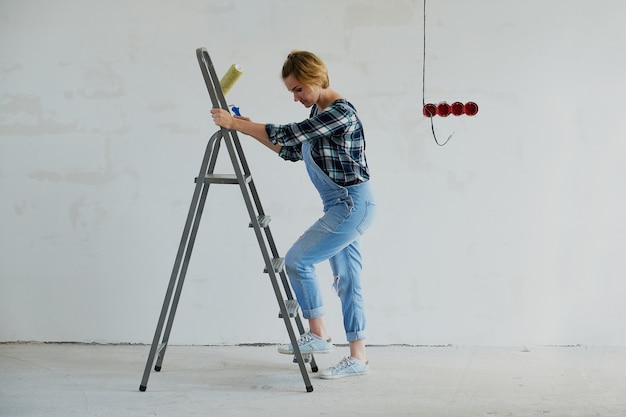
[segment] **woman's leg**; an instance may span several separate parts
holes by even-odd
[[[326,336],[325,329],[323,318],[324,314],[323,302],[318,280],[315,271],[315,265],[321,262],[332,258],[353,242],[360,235],[354,224],[354,217],[350,208],[343,204],[338,204],[329,208],[321,219],[314,223],[294,244],[287,253],[285,257],[285,267],[295,294],[301,308],[303,317],[309,321],[311,331],[318,336]]]
[[[325,325],[324,316],[316,318],[310,319],[308,320],[310,332],[322,338],[327,339],[328,337],[328,333]]]
[[[351,357],[362,361],[366,361],[367,359],[365,344],[365,339],[360,339],[349,342],[350,354]]]
[[[364,341],[365,337],[366,319],[364,309],[361,281],[361,277],[362,265],[359,240],[355,240],[336,255],[329,259],[334,276],[334,287],[341,301],[345,332],[350,346],[351,356],[357,359],[365,360],[365,345]]]

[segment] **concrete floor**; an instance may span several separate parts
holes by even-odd
[[[368,348],[372,371],[366,376],[330,381],[322,380],[311,374],[314,392],[307,393],[297,365],[291,363],[291,357],[277,354],[275,346],[169,346],[161,373],[151,372],[146,393],[138,390],[150,346],[136,345],[26,344],[0,344],[0,416],[9,417],[176,416],[299,416],[454,416],[459,417],[498,416],[626,416],[626,348],[556,347],[507,348],[386,346]],[[316,356],[320,369],[332,365],[346,353],[347,347],[338,347],[332,354]]]

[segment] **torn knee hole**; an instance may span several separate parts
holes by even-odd
[[[335,276],[334,279],[333,285],[332,285],[334,290],[338,297],[339,295],[340,297],[340,293],[339,284],[340,278],[339,276]]]

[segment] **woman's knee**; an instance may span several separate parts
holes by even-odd
[[[304,269],[305,269],[300,256],[293,250],[289,250],[285,256],[285,268],[290,277],[298,278]]]

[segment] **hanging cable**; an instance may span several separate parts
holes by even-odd
[[[422,108],[425,108],[425,79],[426,57],[426,0],[423,0],[423,56],[422,79],[422,84],[423,88],[422,95]],[[430,120],[432,134],[435,142],[439,146],[444,146],[451,139],[455,132],[452,132],[444,142],[440,143],[438,140],[435,132],[433,118],[436,114],[430,112],[431,111],[425,110],[429,113],[428,116]]]

